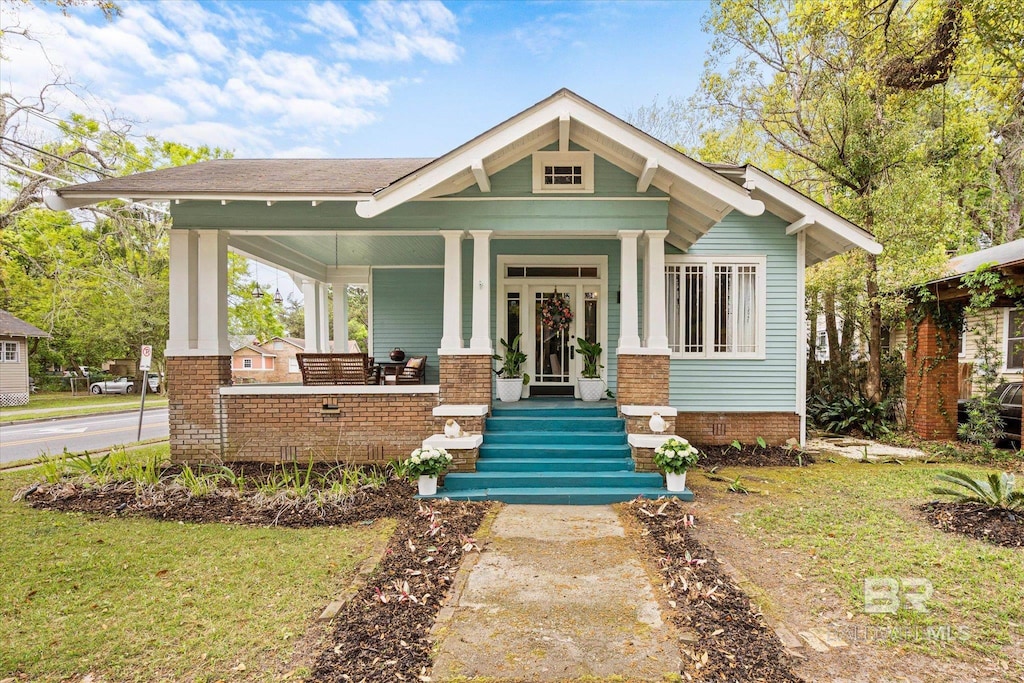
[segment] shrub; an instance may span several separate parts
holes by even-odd
[[[671,474],[681,474],[685,472],[696,464],[700,455],[699,451],[685,439],[677,437],[672,437],[656,449],[653,458],[654,463],[661,469]]]
[[[1024,509],[1024,491],[1015,491],[1015,480],[1013,475],[1006,472],[989,474],[984,478],[975,478],[965,473],[954,470],[949,470],[935,477],[939,480],[956,485],[960,489],[952,489],[940,487],[932,488],[931,493],[955,497],[956,502],[976,502],[990,507],[1011,510]]]
[[[841,396],[829,401],[819,397],[809,402],[807,407],[809,415],[816,425],[830,432],[844,434],[858,431],[869,438],[876,438],[891,433],[887,421],[888,407],[887,402],[874,403],[861,396],[853,397]]]

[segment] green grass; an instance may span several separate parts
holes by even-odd
[[[289,667],[298,641],[313,625],[315,616],[351,578],[355,567],[377,541],[390,533],[390,525],[311,529],[253,528],[216,524],[185,524],[137,519],[119,519],[40,511],[11,500],[16,488],[39,478],[35,470],[0,474],[0,542],[3,558],[0,569],[0,678],[18,673],[34,681],[57,681],[92,673],[97,680],[140,681],[174,680],[211,681],[271,680]]]
[[[0,410],[0,422],[41,418],[50,418],[96,414],[121,410],[138,409],[141,399],[139,394],[125,395],[110,394],[92,395],[86,391],[73,396],[68,392],[49,392],[30,395],[29,405]],[[165,407],[167,403],[166,394],[149,394],[146,398],[146,407]]]
[[[902,607],[897,614],[872,615],[875,625],[920,628],[947,626],[966,635],[963,645],[979,652],[993,653],[1024,631],[1024,551],[999,547],[936,529],[926,523],[914,508],[921,503],[939,498],[928,490],[936,484],[934,477],[950,465],[872,465],[848,461],[818,464],[804,469],[779,468],[765,469],[728,468],[729,476],[744,474],[768,495],[747,497],[754,508],[742,516],[744,531],[777,547],[800,549],[805,557],[814,556],[814,577],[835,589],[852,613],[864,612],[863,581],[870,577],[915,577],[929,580],[935,589],[926,614]],[[922,648],[935,653],[946,646],[939,644]],[[976,473],[988,471],[969,466],[957,468]]]

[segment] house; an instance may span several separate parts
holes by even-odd
[[[296,355],[304,351],[306,346],[305,340],[301,338],[275,336],[265,342],[251,340],[238,346],[232,353],[232,375],[236,383],[300,383],[302,379]],[[349,352],[359,353],[359,349],[354,340],[349,340]]]
[[[116,197],[169,201],[173,222],[170,239],[170,337],[166,351],[170,396],[172,457],[178,461],[219,458],[273,461],[300,456],[377,463],[407,453],[453,417],[476,438],[461,441],[459,468],[473,469],[493,400],[493,353],[499,340],[520,337],[531,377],[523,406],[540,397],[573,397],[581,366],[574,337],[602,343],[602,377],[616,401],[605,403],[635,436],[632,453],[649,467],[648,415],[658,409],[675,432],[699,444],[804,439],[806,340],[803,284],[805,267],[854,248],[880,254],[881,248],[865,231],[755,167],[699,163],[564,88],[437,159],[306,159],[217,160],[57,189],[46,201],[52,209],[68,209]],[[292,273],[305,294],[305,350],[326,350],[332,337],[327,321],[328,289],[354,284],[368,287],[368,348],[377,359],[399,346],[410,356],[428,356],[426,384],[413,386],[323,387],[266,384],[230,386],[232,352],[226,334],[226,253],[230,249]],[[544,325],[540,313],[555,296],[564,297],[575,314],[565,331]],[[347,347],[346,296],[334,296],[334,344]]]
[[[0,407],[8,407],[26,405],[29,401],[30,387],[28,338],[49,338],[50,335],[34,326],[19,319],[6,311],[0,310]]]
[[[964,276],[985,266],[1004,280],[1018,287],[1024,287],[1024,238],[950,259],[942,276],[922,285],[935,300],[926,308],[930,312],[918,321],[908,320],[905,329],[894,335],[894,346],[898,343],[906,348],[907,371],[907,402],[908,424],[923,438],[956,439],[956,411],[947,407],[956,405],[957,398],[970,396],[973,368],[976,363],[982,321],[991,323],[992,339],[998,348],[1002,359],[999,373],[1001,381],[1021,381],[1024,370],[1024,309],[1021,297],[1008,296],[1002,291],[995,294],[992,305],[983,311],[965,316],[963,330],[944,330],[934,311],[941,312],[946,305],[963,306],[973,294],[963,283]]]

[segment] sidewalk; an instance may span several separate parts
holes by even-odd
[[[433,632],[440,638],[432,679],[438,682],[463,677],[548,681],[587,676],[624,676],[632,680],[661,681],[680,670],[680,656],[674,631],[663,619],[649,577],[625,536],[623,526],[610,506],[512,506],[501,509],[475,566],[461,572],[448,607],[439,616]]]

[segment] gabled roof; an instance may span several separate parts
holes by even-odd
[[[967,254],[954,257],[947,263],[943,277],[937,279],[930,282],[940,282],[946,280],[955,279],[977,270],[980,266],[988,264],[996,268],[1003,268],[1024,265],[1024,238]]]
[[[276,336],[263,343],[265,344],[277,340],[285,342],[301,350],[305,350],[305,339],[303,338],[284,337],[280,336]]]
[[[0,309],[0,335],[39,338],[50,338],[49,334],[34,326],[18,318],[6,311]]]
[[[232,353],[236,353],[243,350],[250,350],[264,357],[276,357],[276,354],[269,352],[260,346],[255,344],[245,344],[233,349]]]

